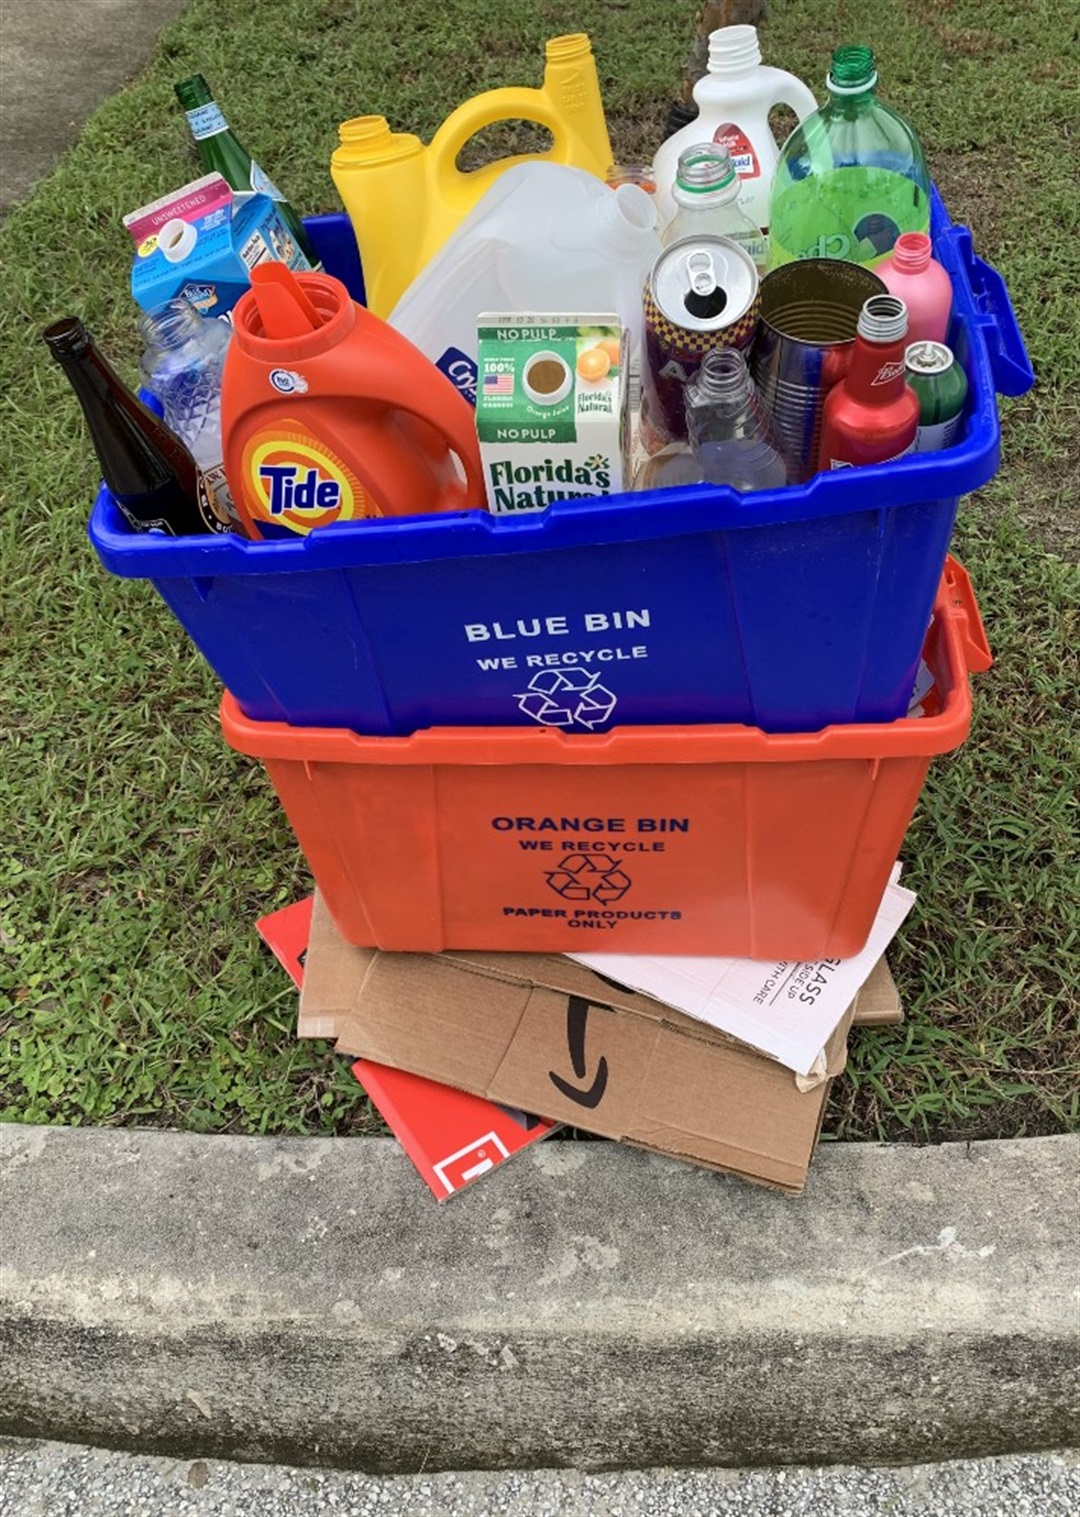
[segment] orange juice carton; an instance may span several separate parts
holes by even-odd
[[[618,317],[613,314],[481,314],[478,318],[478,362],[476,420],[490,512],[508,515],[542,510],[556,500],[610,495],[628,488],[627,336]]]
[[[186,298],[203,316],[226,316],[250,284],[251,269],[268,261],[281,261],[293,269],[307,270],[310,266],[271,198],[259,193],[238,199],[222,175],[213,172],[122,218],[137,247],[131,274],[131,293],[142,310],[150,310],[176,297]]]

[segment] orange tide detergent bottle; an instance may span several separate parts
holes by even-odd
[[[234,334],[225,362],[222,386],[222,426],[226,474],[244,530],[252,539],[290,537],[333,523],[484,507],[485,493],[473,410],[456,389],[414,345],[352,299],[342,283],[327,274],[294,272],[273,261],[252,269],[252,285],[233,309]]]

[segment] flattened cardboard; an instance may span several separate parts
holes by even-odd
[[[311,934],[311,917],[314,895],[310,895],[265,917],[254,925],[299,986],[301,976],[294,970],[293,959],[302,967],[308,952],[308,939]],[[852,1027],[885,1027],[903,1022],[904,1014],[889,965],[883,955],[874,966],[856,997],[856,1009],[851,1019]],[[337,1038],[337,1017],[331,1012],[317,1012],[300,1004],[296,1030],[297,1038]],[[509,954],[493,954],[493,959],[505,959]],[[516,954],[516,959],[523,959],[523,954]]]
[[[588,951],[572,953],[570,957],[591,970],[708,1023],[760,1053],[774,1058],[803,1078],[820,1078],[821,1050],[873,967],[884,953],[915,902],[916,894],[899,883],[899,863],[883,896],[866,945],[860,952],[844,959],[780,960],[724,956],[621,954]]]
[[[548,1137],[557,1125],[520,1111],[514,1111],[468,1093],[402,1070],[359,1059],[351,1066],[354,1076],[370,1097],[437,1201],[442,1202],[479,1180],[527,1146]],[[258,919],[255,927],[299,989],[303,985],[314,897],[309,897]]]
[[[490,1099],[590,1131],[796,1193],[802,1189],[819,1130],[829,1081],[803,1093],[791,1072],[685,1015],[618,987],[567,959],[532,955],[446,953],[438,955],[387,954],[346,945],[317,896],[302,997],[302,1017],[333,1020],[338,1030],[338,1050],[425,1076]],[[827,1072],[831,1078],[844,1067],[851,1008],[826,1048]]]
[[[856,996],[853,1020],[853,1025],[871,1027],[897,1025],[903,1022],[903,1010],[895,980],[886,959],[882,957],[878,962]]]

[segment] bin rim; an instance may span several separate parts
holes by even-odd
[[[568,734],[554,728],[434,727],[403,736],[371,736],[343,728],[302,727],[245,717],[234,697],[225,691],[218,713],[226,742],[238,752],[267,761],[286,760],[307,764],[448,765],[484,767],[538,765],[593,766],[662,764],[783,763],[846,759],[876,760],[934,756],[961,747],[970,729],[973,711],[969,675],[989,668],[991,659],[973,590],[964,567],[950,557],[937,592],[925,656],[943,702],[937,715],[891,721],[835,724],[813,732],[775,734],[744,724],[621,726],[600,734]]]

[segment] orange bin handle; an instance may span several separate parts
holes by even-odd
[[[969,575],[963,565],[949,553],[946,558],[944,580],[951,605],[961,613],[963,621],[962,638],[967,668],[970,673],[986,672],[993,665],[993,657],[988,641]]]

